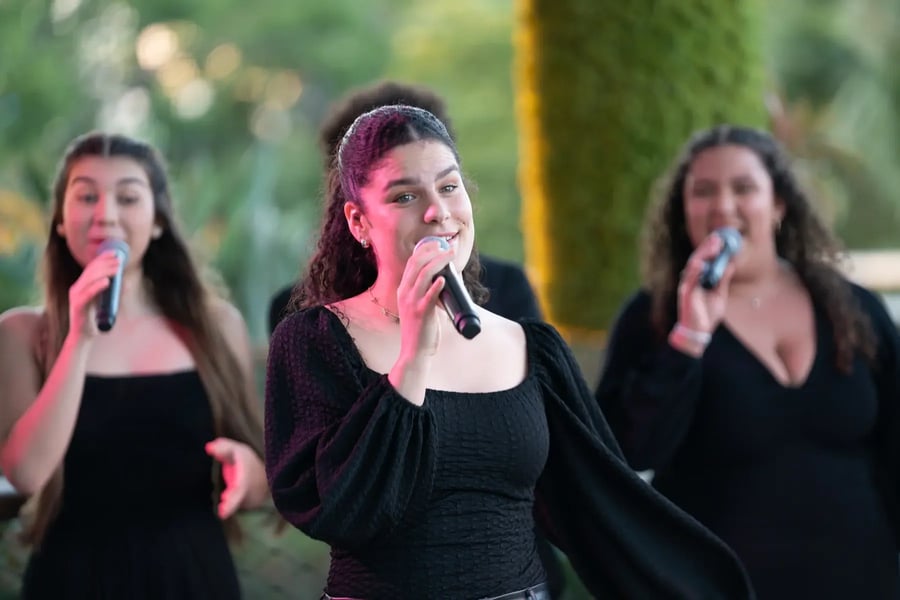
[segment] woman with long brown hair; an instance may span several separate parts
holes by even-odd
[[[175,223],[169,186],[162,159],[150,145],[123,136],[92,133],[75,139],[63,157],[54,186],[52,219],[44,260],[44,306],[12,309],[0,317],[0,379],[4,392],[0,413],[0,467],[16,489],[32,498],[33,509],[26,536],[35,545],[23,581],[23,598],[238,598],[240,592],[222,521],[230,522],[236,510],[260,505],[268,496],[261,457],[261,424],[252,379],[249,340],[239,312],[205,288]],[[97,324],[97,298],[121,269],[121,299],[114,327],[101,334]],[[111,239],[131,249],[124,261],[121,253],[104,250]]]

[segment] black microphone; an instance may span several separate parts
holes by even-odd
[[[96,309],[96,321],[98,329],[103,332],[110,331],[116,320],[119,304],[123,271],[129,255],[129,246],[122,239],[105,239],[96,250],[98,255],[111,250],[116,252],[120,260],[118,271],[110,279],[110,285],[102,291],[98,299]]]
[[[443,276],[446,282],[440,293],[440,298],[456,330],[467,339],[471,339],[481,332],[481,322],[473,303],[454,264],[450,262],[434,277]],[[436,240],[440,243],[442,249],[449,249],[449,244],[445,238],[434,236],[426,236],[416,244],[416,248],[423,243]]]
[[[711,260],[705,261],[704,266],[699,278],[700,285],[705,289],[711,290],[717,287],[729,262],[740,249],[742,245],[742,238],[738,230],[732,227],[723,227],[715,230],[715,233],[722,239],[722,247],[718,255]]]

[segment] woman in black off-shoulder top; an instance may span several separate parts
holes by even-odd
[[[482,330],[470,340],[458,333],[439,298],[446,281],[439,273],[451,264],[477,301],[480,295],[472,213],[456,148],[441,122],[425,110],[398,105],[379,108],[358,117],[343,139],[330,174],[326,213],[318,249],[298,292],[301,309],[283,320],[272,335],[266,390],[266,466],[275,506],[290,523],[332,546],[332,560],[324,598],[381,599],[547,598],[545,576],[535,548],[535,522],[569,558],[591,593],[602,598],[752,598],[741,564],[722,542],[651,489],[625,465],[565,343],[551,326],[537,322],[515,323],[476,307]]]

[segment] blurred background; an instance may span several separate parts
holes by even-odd
[[[297,277],[312,247],[319,219],[321,162],[314,135],[329,104],[350,89],[386,78],[427,85],[446,97],[466,170],[474,182],[479,249],[526,265],[550,319],[576,342],[593,340],[579,355],[589,379],[597,369],[599,345],[613,309],[637,283],[636,242],[621,244],[621,252],[607,252],[610,275],[593,278],[597,290],[575,291],[563,284],[560,265],[547,263],[545,247],[564,246],[552,254],[572,263],[572,275],[587,269],[571,256],[595,256],[568,239],[566,225],[545,227],[548,205],[564,207],[586,193],[587,237],[632,240],[652,183],[690,131],[727,118],[771,129],[792,151],[821,211],[859,260],[857,273],[887,293],[897,287],[892,249],[900,245],[900,35],[900,3],[890,0],[759,0],[741,5],[723,0],[587,1],[425,0],[265,0],[253,4],[228,0],[0,0],[0,309],[41,302],[35,275],[46,236],[49,181],[68,141],[92,128],[124,132],[152,141],[168,159],[178,214],[198,256],[212,266],[246,319],[263,365],[267,335],[266,316],[270,295]],[[322,546],[291,530],[275,536],[264,515],[249,515],[251,539],[236,550],[248,598],[317,598],[328,558]],[[15,542],[16,520],[5,521],[0,589],[13,598],[24,554]],[[610,102],[609,87],[622,90],[631,77],[637,90],[662,89],[651,112]],[[573,192],[540,177],[542,135]],[[591,129],[564,125],[587,114],[596,130],[594,152],[585,153],[575,138]],[[605,134],[617,131],[641,143],[614,145]],[[683,106],[705,106],[713,93],[716,109],[684,113]],[[731,113],[730,91],[740,88],[741,109]],[[637,139],[624,124],[640,121],[646,133]],[[597,311],[570,310],[568,302],[601,306]],[[714,38],[721,50],[692,52]],[[684,71],[660,67],[659,55]],[[631,181],[603,188],[615,176]],[[573,583],[568,598],[584,597]],[[596,294],[597,302],[584,302],[584,293]]]

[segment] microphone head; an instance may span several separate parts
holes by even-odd
[[[109,238],[102,241],[97,250],[98,255],[110,250],[115,251],[120,254],[123,263],[127,261],[130,251],[128,244],[124,240],[112,238]]]
[[[130,252],[128,244],[124,240],[111,238],[102,241],[97,250],[98,255],[108,251],[113,251],[119,256],[120,262],[116,273],[110,279],[109,287],[101,292],[97,300],[96,321],[98,329],[102,332],[107,332],[111,330],[116,320],[119,303],[119,297],[121,292],[122,274]]]
[[[733,255],[739,251],[742,245],[742,237],[739,231],[733,227],[722,227],[717,229],[716,230],[716,234],[723,240],[723,250]]]
[[[436,236],[425,236],[417,242],[414,249],[418,249],[422,244],[434,241],[438,241],[442,250],[446,250],[450,248],[449,244],[445,238]]]

